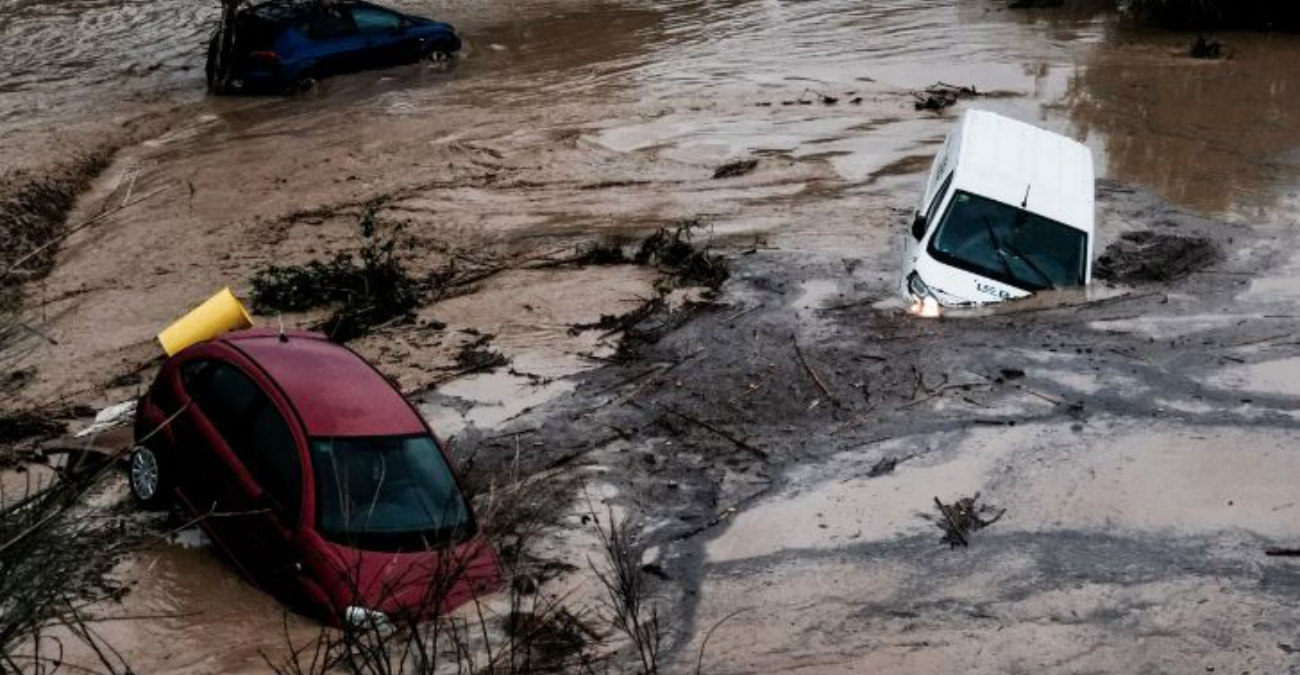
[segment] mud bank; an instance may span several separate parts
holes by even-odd
[[[725,620],[710,640],[705,662],[722,671],[1114,670],[1140,663],[1161,673],[1208,667],[1268,672],[1293,667],[1289,652],[1278,648],[1296,619],[1294,569],[1262,551],[1298,537],[1288,484],[1297,467],[1294,391],[1266,373],[1286,372],[1298,319],[1246,298],[1252,283],[1232,272],[1274,265],[1259,229],[1232,228],[1169,208],[1152,196],[1108,188],[1101,199],[1108,222],[1120,230],[1155,222],[1234,245],[1228,258],[1179,282],[1107,289],[935,322],[914,321],[896,310],[890,281],[849,273],[817,255],[761,251],[740,258],[725,301],[647,349],[643,362],[586,374],[572,393],[498,431],[512,440],[466,442],[479,456],[508,450],[516,435],[533,451],[524,461],[539,468],[563,464],[620,489],[621,502],[643,525],[643,540],[663,578],[658,591],[684,622],[674,652],[678,669],[692,667],[706,633]],[[977,492],[1007,515],[971,538],[971,549],[949,550],[934,524],[933,496],[948,502]]]

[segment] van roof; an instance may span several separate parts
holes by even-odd
[[[961,121],[961,137],[954,187],[1018,207],[1024,202],[1027,210],[1093,234],[1095,216],[1094,205],[1095,186],[1091,151],[1081,143],[1035,126],[983,110],[968,110]]]

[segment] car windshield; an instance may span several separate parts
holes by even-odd
[[[930,254],[940,262],[1030,291],[1081,285],[1084,281],[1088,238],[1083,231],[1006,204],[961,191],[954,195],[952,203],[931,241]]]
[[[470,513],[444,457],[430,435],[351,438],[317,438],[311,442],[313,468],[316,478],[316,513],[319,530],[326,538],[365,549],[384,550],[410,550],[445,545],[472,535],[474,525]]]

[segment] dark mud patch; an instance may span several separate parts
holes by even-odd
[[[1115,242],[1110,245],[1095,263],[1094,274],[1098,279],[1126,284],[1175,281],[1186,277],[1218,260],[1220,256],[1219,250],[1212,241],[1204,237],[1172,234],[1149,231],[1126,232]]]
[[[871,184],[887,177],[909,175],[919,173],[928,169],[934,158],[933,155],[909,155],[889,163],[869,174],[867,182]]]
[[[0,289],[43,277],[54,267],[58,247],[52,246],[25,261],[20,268],[13,268],[16,262],[64,233],[66,216],[81,192],[108,166],[112,153],[109,149],[98,149],[74,157],[48,171],[37,173],[21,170],[14,171],[0,178]]]
[[[746,159],[727,163],[720,166],[713,173],[713,179],[723,179],[739,177],[747,175],[753,172],[759,164],[759,160],[755,159]]]
[[[53,438],[65,433],[66,425],[43,415],[28,411],[22,411],[0,415],[0,446],[11,445],[18,442],[33,440],[43,440]]]

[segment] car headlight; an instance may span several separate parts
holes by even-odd
[[[346,623],[351,627],[366,630],[372,630],[384,635],[393,633],[393,625],[388,616],[383,612],[358,606],[348,606],[345,611],[344,618]]]
[[[942,308],[935,294],[915,271],[908,277],[908,288],[913,301],[908,310],[911,314],[925,318],[938,318],[942,316]]]

